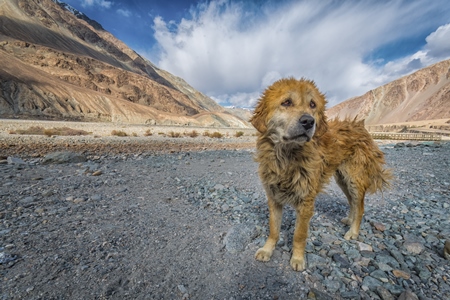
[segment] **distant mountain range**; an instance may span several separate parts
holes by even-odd
[[[182,79],[158,68],[149,61],[138,54],[108,32],[97,22],[69,6],[56,0],[2,0],[0,4],[0,117],[38,118],[135,123],[204,126],[246,127],[250,126],[247,121],[250,113],[244,114],[240,111],[233,115],[234,110],[226,109],[192,87]]]
[[[450,119],[450,60],[445,60],[420,70],[370,91],[361,96],[350,99],[331,108],[326,112],[329,118],[338,118],[342,119],[346,117],[354,118],[356,115],[360,118],[364,118],[366,125],[373,125],[411,122],[442,119]]]

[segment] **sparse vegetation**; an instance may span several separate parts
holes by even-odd
[[[223,136],[224,135],[219,132],[214,132],[209,136],[212,138],[222,138]]]
[[[113,136],[125,137],[129,135],[125,132],[120,130],[113,130],[111,133],[112,137]]]
[[[172,131],[171,130],[168,134],[168,136],[173,138],[177,138],[181,137],[181,133]]]
[[[199,134],[196,130],[194,130],[190,132],[186,132],[185,135],[193,138],[197,137]]]
[[[88,135],[92,133],[82,130],[69,128],[67,127],[55,128],[47,129],[43,127],[39,126],[32,126],[27,129],[21,130],[12,130],[9,132],[10,134],[31,135],[35,135],[58,136],[73,136]]]
[[[209,137],[212,138],[222,138],[223,136],[224,135],[219,132],[215,132],[211,133],[209,131],[205,131],[203,134],[203,136]]]
[[[144,136],[152,136],[153,134],[149,128],[147,131],[146,129],[146,133],[145,131]]]
[[[132,133],[131,135],[134,137],[137,137],[138,136],[137,133],[133,132]]]
[[[244,135],[244,132],[240,131],[238,131],[235,133],[235,137],[239,137],[238,138]]]

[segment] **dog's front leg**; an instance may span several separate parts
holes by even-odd
[[[296,224],[294,233],[293,244],[293,249],[291,258],[290,263],[292,268],[296,271],[303,271],[306,267],[305,253],[306,241],[308,234],[310,220],[313,214],[314,208],[314,201],[301,201],[303,202],[296,207]]]
[[[269,261],[272,255],[274,249],[278,241],[280,233],[281,222],[282,218],[282,212],[283,206],[279,204],[274,202],[272,198],[268,196],[269,218],[269,235],[264,246],[262,248],[258,249],[255,255],[255,258],[260,261]]]

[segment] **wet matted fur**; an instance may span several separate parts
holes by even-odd
[[[343,219],[343,222],[351,226],[343,238],[348,240],[357,238],[364,209],[364,197],[366,192],[373,193],[386,187],[391,177],[390,171],[383,168],[384,156],[364,127],[364,121],[348,120],[341,121],[335,120],[328,122],[325,113],[326,100],[313,81],[302,79],[298,80],[291,78],[279,80],[265,90],[256,106],[251,122],[259,132],[255,158],[259,165],[259,175],[266,192],[269,209],[269,235],[265,245],[255,253],[256,260],[266,261],[270,259],[279,237],[283,206],[287,204],[294,206],[297,215],[293,240],[293,247],[290,263],[293,269],[299,271],[306,268],[304,253],[310,220],[313,214],[315,197],[329,181],[332,175],[348,199],[350,210],[348,218]]]

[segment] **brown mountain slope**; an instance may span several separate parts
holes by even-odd
[[[419,121],[450,118],[450,60],[445,60],[394,81],[370,91],[361,96],[350,99],[331,108],[326,112],[329,118],[341,118],[349,117],[353,118],[357,116],[365,119],[367,125],[395,123]]]
[[[217,122],[208,121],[216,126],[248,126],[247,122],[226,113],[224,109],[213,101],[188,85],[185,81],[157,68],[102,28],[101,25],[78,13],[78,17],[66,9],[65,5],[51,0],[0,0],[0,116],[22,116],[77,119],[84,120],[107,120],[134,123],[149,122],[153,124],[184,124],[202,125],[206,114]]]

